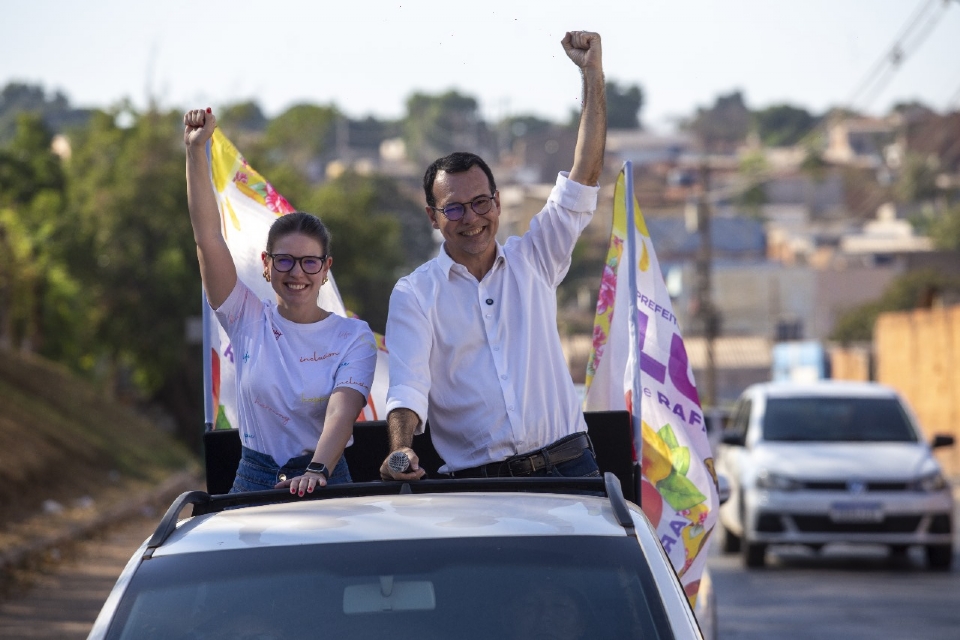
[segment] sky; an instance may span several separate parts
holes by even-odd
[[[564,122],[580,102],[580,76],[559,45],[566,30],[591,30],[601,34],[606,77],[623,85],[640,84],[646,96],[641,118],[650,129],[668,131],[699,108],[711,106],[718,95],[740,89],[752,110],[785,102],[817,113],[841,104],[879,115],[898,101],[919,100],[939,111],[960,108],[960,0],[576,0],[483,0],[472,2],[393,0],[152,1],[86,0],[7,2],[3,4],[4,34],[0,41],[0,87],[14,80],[64,92],[74,106],[110,108],[126,98],[141,109],[152,99],[163,108],[186,109],[255,99],[270,118],[296,103],[334,104],[351,117],[400,118],[405,112],[405,100],[414,92],[439,93],[452,88],[478,99],[485,120],[529,114]],[[903,60],[896,69],[881,62],[905,33]],[[877,90],[858,90],[875,72],[885,83]],[[906,29],[916,15],[920,18],[913,30]]]

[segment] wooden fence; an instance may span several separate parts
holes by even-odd
[[[879,317],[874,330],[874,351],[877,381],[897,389],[912,407],[928,440],[937,433],[952,434],[958,441],[954,447],[937,449],[936,454],[948,474],[954,476],[960,475],[960,369],[960,306],[942,308],[922,309],[905,312],[884,313]]]

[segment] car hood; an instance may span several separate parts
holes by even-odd
[[[936,471],[938,466],[926,446],[917,443],[871,442],[850,443],[762,443],[755,447],[753,456],[756,470],[764,469],[771,472],[783,474],[796,479],[825,480],[855,476],[866,480],[875,479],[907,481]]]

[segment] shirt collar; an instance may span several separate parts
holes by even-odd
[[[446,278],[450,278],[450,272],[453,267],[458,264],[450,257],[446,250],[444,241],[440,248],[436,260]],[[506,262],[506,256],[504,252],[503,247],[499,242],[495,241],[496,251],[496,257],[494,263],[494,268]]]

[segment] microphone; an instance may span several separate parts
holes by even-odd
[[[396,451],[391,453],[387,463],[389,468],[396,473],[403,473],[409,471],[410,467],[410,460],[407,454],[401,451]]]

